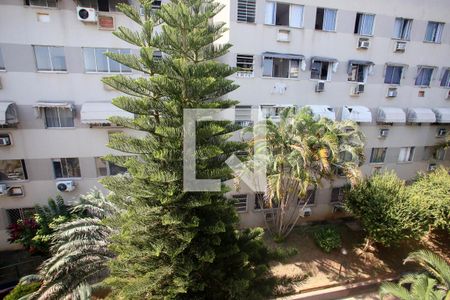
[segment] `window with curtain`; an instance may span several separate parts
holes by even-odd
[[[367,79],[369,70],[369,66],[368,65],[360,64],[352,64],[348,75],[348,81],[361,83],[365,83]]]
[[[238,0],[237,3],[237,21],[242,22],[253,23],[255,22],[256,8],[256,0]]]
[[[450,87],[450,68],[447,68],[444,72],[444,73],[441,79],[440,86],[443,87]]]
[[[398,18],[395,19],[394,32],[394,38],[404,40],[410,40],[410,36],[412,25],[412,19]]]
[[[399,152],[398,162],[410,162],[414,159],[413,158],[415,147],[403,147],[401,148],[400,149],[400,154]]]
[[[427,27],[425,37],[425,41],[430,42],[436,43],[440,43],[441,41],[444,24],[444,23],[429,21]]]
[[[434,69],[430,67],[420,67],[415,81],[415,85],[418,86],[430,86],[431,81],[433,72]]]
[[[295,27],[299,28],[303,26],[303,15],[304,7],[300,5],[288,4],[290,3],[277,2],[267,1],[265,8],[265,24],[272,25],[277,25],[284,26]]]
[[[36,62],[36,66],[38,71],[67,71],[64,51],[64,47],[48,46],[33,46],[35,55]]]
[[[68,108],[54,107],[44,107],[44,112],[46,124],[47,127],[53,128],[74,127],[74,124],[73,111]]]
[[[329,71],[331,63],[329,62],[315,60],[317,61],[312,62],[311,65],[311,79],[328,80],[330,72]]]
[[[0,49],[0,70],[5,70],[5,68],[6,70],[5,65],[2,52],[1,47]]]
[[[403,68],[402,66],[398,66],[388,65],[386,68],[385,78],[384,83],[389,84],[400,84]]]
[[[263,76],[267,77],[290,78],[298,78],[299,72],[299,65],[300,61],[298,59],[276,58],[264,57],[263,64]]]
[[[316,18],[315,29],[319,30],[328,31],[335,31],[336,29],[336,22],[337,10],[333,9],[323,8],[317,8],[316,13]]]
[[[0,181],[24,180],[28,179],[25,163],[25,161],[20,159],[17,159],[13,160],[0,160]]]
[[[52,161],[55,177],[56,179],[60,178],[64,178],[81,177],[81,173],[80,169],[79,160],[78,158],[60,158],[56,159],[52,159]]]
[[[373,35],[373,30],[375,15],[371,14],[359,13],[357,13],[354,32],[355,33],[360,35],[369,36]]]
[[[371,156],[370,159],[370,163],[382,163],[385,161],[386,151],[387,153],[387,148],[372,148]]]
[[[123,54],[131,54],[131,50],[129,49],[98,48],[83,48],[83,52],[86,72],[124,73],[132,72],[130,68],[115,61],[104,54],[107,52]]]

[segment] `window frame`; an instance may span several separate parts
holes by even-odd
[[[237,6],[236,17],[236,21],[240,23],[246,23],[255,24],[256,22],[256,9],[257,7],[256,0],[237,0],[236,4]],[[251,6],[252,7],[253,5],[253,17],[251,13],[249,15],[249,11],[252,12]],[[253,21],[249,21],[249,19],[253,18]],[[241,19],[240,16],[240,10],[241,11]],[[243,12],[244,16],[242,16]]]
[[[8,176],[7,175],[7,179],[0,179],[1,182],[23,182],[29,180],[28,174],[25,161],[24,159],[2,159],[1,161],[13,161],[15,162],[20,161],[22,173],[22,178],[17,179],[13,179]],[[4,170],[0,169],[0,171],[2,174]]]
[[[415,154],[415,147],[413,146],[409,146],[411,147],[402,147],[400,148],[400,152],[397,161],[399,163],[409,163],[413,162]],[[402,149],[406,151],[406,153],[402,153]],[[405,156],[405,159],[402,159],[402,156]],[[402,155],[403,154],[405,155]]]
[[[46,6],[38,5],[31,4],[31,1],[35,1],[33,0],[26,0],[24,1],[25,5],[26,6],[40,8],[48,8],[52,9],[53,7],[53,9],[58,8],[58,2],[59,1],[55,0],[55,6],[49,6],[48,4],[48,0],[43,0],[46,1],[47,5]]]
[[[308,189],[307,192],[306,198],[309,198],[308,203],[306,203],[305,199],[297,198],[297,205],[301,205],[307,207],[311,207],[316,205],[316,201],[317,191],[316,189]],[[312,197],[310,198],[309,197]]]
[[[332,187],[330,199],[330,204],[341,204],[345,202],[344,191],[345,191],[344,187]],[[335,193],[337,193],[337,197],[333,197],[335,196]],[[343,199],[340,199],[341,198]],[[337,200],[334,200],[335,199]]]
[[[292,28],[304,28],[304,10],[305,6],[300,4],[293,3],[280,1],[274,1],[270,0],[265,2],[265,10],[264,14],[265,18],[264,23],[265,25],[276,26],[282,26]],[[289,6],[288,15],[288,24],[286,25],[281,25],[277,24],[277,10],[278,10],[277,6],[278,4],[283,5],[287,5]],[[292,26],[291,18],[292,8],[294,6],[302,7],[301,8],[302,12],[301,13],[301,17],[299,21],[299,26]],[[267,22],[268,17],[267,16],[267,8],[269,3],[273,3],[270,5],[274,5],[274,8],[271,17],[272,21],[271,23]]]
[[[389,148],[385,147],[374,147],[371,149],[370,162],[372,164],[384,164],[386,159],[387,149]],[[380,155],[378,152],[378,151],[382,151],[381,156],[383,158],[379,161],[374,161],[375,157]]]
[[[36,209],[33,207],[25,207],[23,208],[13,208],[5,209],[5,210],[7,217],[8,226],[15,225],[13,224],[17,224],[17,221],[22,220],[31,219],[29,218],[33,217],[36,212]],[[10,215],[14,212],[12,211],[17,211],[17,213],[16,213],[19,217],[14,223],[12,220],[12,216]]]
[[[392,38],[396,40],[403,41],[410,41],[411,37],[411,33],[413,24],[413,19],[400,17],[396,17],[394,21],[394,33]],[[395,23],[398,21],[396,20],[400,20],[401,21],[400,32],[399,30],[400,36],[401,37],[396,36],[395,27]],[[406,38],[402,37],[404,36],[405,28],[408,28],[406,29],[407,31]],[[409,22],[409,25],[406,25],[405,27],[405,22]]]
[[[420,87],[430,87],[432,82],[435,69],[435,67],[429,66],[420,66],[418,69],[418,70],[414,84],[415,86]],[[421,75],[421,72],[426,69],[431,70],[431,75],[430,73],[428,84],[423,84],[423,77],[419,85],[417,81]]]
[[[365,84],[367,81],[369,74],[370,70],[370,66],[365,64],[353,64],[353,63],[351,64],[350,73],[348,76],[347,81],[349,82],[361,84]],[[350,79],[353,73],[352,69],[353,71],[354,66],[356,66],[358,67],[357,72],[355,76],[355,80]],[[359,76],[360,72],[359,69],[360,65],[363,69],[362,68],[363,76],[363,81],[358,81]]]
[[[384,75],[384,84],[395,85],[399,85],[401,84],[401,80],[403,76],[404,68],[404,66],[394,65],[386,65],[386,67]],[[394,71],[393,69],[392,74],[390,82],[386,82],[387,78],[388,70],[388,68],[400,68],[400,73],[399,82],[397,83],[393,82],[395,72]]]
[[[255,58],[254,55],[248,54],[236,54],[236,67],[241,69],[236,72],[236,76],[241,77],[254,77]],[[239,67],[240,63],[242,65],[251,65],[251,68]],[[251,63],[243,61],[239,61],[239,59],[243,60],[248,59],[249,61],[251,56]],[[245,69],[249,69],[250,70],[245,70]]]
[[[47,129],[50,128],[75,128],[75,119],[73,111],[70,110],[70,108],[62,107],[44,107],[42,108],[45,122],[45,126]],[[50,109],[56,109],[58,118],[58,122],[59,126],[49,126],[48,122],[47,121],[47,110]],[[62,123],[61,122],[60,110],[61,110],[64,109],[71,111],[71,114],[72,126],[61,126]]]
[[[450,88],[450,68],[445,68],[442,74],[442,77],[440,81],[440,87],[447,88],[447,89]]]
[[[431,43],[440,44],[442,41],[442,37],[445,24],[444,22],[430,21],[428,21],[426,28],[424,39],[424,42],[427,43]],[[430,25],[437,25],[435,34],[434,39],[430,40],[427,39],[427,35]]]
[[[119,174],[123,174],[127,172],[127,169],[123,167],[117,165],[109,161],[105,160],[100,157],[95,157],[95,163],[97,178],[100,178],[110,176],[114,176]],[[125,169],[125,171],[123,172],[119,172],[115,174],[111,174],[111,164],[116,167]],[[98,163],[101,162],[105,164],[106,171],[106,175],[101,175],[100,172]]]
[[[260,207],[258,200],[258,195],[260,195],[262,194],[264,198],[265,193],[261,192],[256,192],[258,193],[254,193],[254,205],[253,209],[255,212],[259,212],[264,211],[271,209],[276,209],[279,207],[275,207],[269,208],[271,207],[266,207],[264,206],[265,202],[263,202],[263,207]]]
[[[315,30],[320,30],[326,32],[336,32],[337,30],[337,20],[338,16],[337,11],[339,10],[335,9],[328,8],[322,7],[318,7],[316,8],[315,25]],[[325,15],[326,11],[334,11],[334,25],[333,29],[324,29],[325,17]],[[322,11],[322,17],[321,15],[322,21],[320,27],[321,28],[318,28],[317,17],[318,19],[319,11]]]
[[[300,71],[302,60],[300,59],[287,58],[273,57],[263,57],[263,68],[262,77],[265,78],[271,78],[292,79],[299,79],[300,75]],[[274,69],[275,64],[275,60],[288,60],[289,65],[288,66],[288,77],[286,77],[274,76],[275,68]],[[266,60],[270,60],[272,64],[271,69],[271,76],[264,75],[265,73],[264,68],[265,62]],[[297,76],[295,77],[291,77],[293,65],[292,67],[292,61],[298,61],[298,67]]]
[[[119,65],[120,70],[119,72],[113,71],[111,71],[111,66],[110,61],[111,59],[105,55],[103,54],[106,52],[112,52],[111,50],[115,51],[118,50],[120,55],[121,54],[130,54],[131,56],[131,49],[129,48],[118,48],[98,47],[82,47],[84,64],[85,73],[88,74],[132,74],[133,70],[130,68],[118,62],[113,60],[113,61]],[[105,49],[107,50],[101,54],[105,56],[107,65],[107,70],[109,71],[98,71],[97,56],[96,51],[99,49]],[[94,57],[95,71],[89,70],[87,70],[86,61],[86,49],[92,49],[94,54]],[[124,71],[123,72],[122,67],[128,68],[130,70],[128,71]],[[122,53],[122,51],[126,51],[129,53]]]
[[[317,60],[312,63],[311,61],[310,74],[310,78],[311,80],[326,81],[331,81],[331,79],[332,67],[333,63],[329,61],[324,61]],[[321,68],[320,66],[319,78],[313,78],[313,64],[317,62],[320,62]],[[326,79],[322,79],[321,77],[324,63],[328,64],[327,71],[327,77]]]
[[[375,14],[367,13],[357,12],[356,16],[355,21],[354,33],[360,36],[366,36],[370,37],[374,35],[375,21]],[[368,16],[372,16],[373,18],[372,26],[369,34],[361,33],[361,23],[363,18],[368,17]]]
[[[235,194],[231,196],[231,197],[234,202],[233,204],[235,209],[237,213],[244,213],[248,212],[248,195],[246,194]],[[245,205],[243,208],[245,209],[241,211],[242,205],[245,203]],[[243,203],[242,201],[243,200],[246,202]],[[244,199],[245,196],[245,200]]]
[[[6,66],[2,50],[0,47],[0,72],[5,72],[6,70]]]
[[[37,72],[46,73],[66,73],[68,72],[66,59],[65,55],[64,46],[60,46],[40,45],[33,45],[33,50],[35,58],[35,63]],[[37,48],[45,48],[47,53],[50,65],[50,70],[40,69],[39,68],[38,63],[39,65],[38,58],[36,51]],[[53,58],[51,51],[51,49],[55,49],[57,48],[62,49],[64,60],[64,66],[65,68],[61,70],[55,70]]]
[[[65,158],[52,158],[51,160],[53,169],[54,177],[57,180],[61,180],[75,178],[82,178],[81,173],[81,169],[80,162],[79,158],[75,157],[69,157]],[[78,169],[79,176],[70,176],[68,167],[67,162],[68,159],[77,159]],[[58,177],[55,168],[55,163],[58,163],[59,161],[61,172],[62,177]],[[66,177],[64,174],[64,168],[67,175]],[[63,160],[66,165],[64,167],[63,162]]]

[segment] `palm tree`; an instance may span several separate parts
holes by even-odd
[[[417,274],[408,274],[401,279],[398,284],[392,283],[383,283],[380,289],[380,297],[382,298],[387,295],[392,295],[402,300],[425,299],[435,300],[450,299],[450,265],[441,257],[427,250],[422,250],[411,253],[405,260],[404,263],[410,262],[414,262],[418,264],[423,268],[425,272]]]
[[[113,257],[113,253],[108,249],[109,243],[108,238],[112,233],[112,229],[101,221],[105,218],[112,216],[118,212],[115,206],[107,200],[101,192],[95,189],[86,195],[80,197],[79,201],[71,210],[82,217],[58,226],[52,240],[53,244],[51,248],[52,256],[41,265],[39,275],[25,278],[22,281],[37,280],[41,281],[42,285],[38,291],[30,295],[27,299],[49,300],[54,299],[87,299],[91,293],[91,285],[102,281],[108,274],[107,261]]]
[[[259,126],[265,126],[266,132],[266,146],[256,150],[255,156],[260,151],[264,151],[266,158],[265,162],[268,170],[268,190],[259,206],[267,208],[266,212],[267,228],[279,241],[287,237],[301,216],[304,208],[310,200],[312,193],[308,194],[308,190],[314,190],[321,185],[323,181],[331,181],[335,176],[337,171],[341,172],[349,179],[351,183],[355,183],[360,177],[359,166],[364,160],[363,150],[364,138],[356,123],[349,121],[334,122],[325,118],[317,119],[309,108],[304,108],[296,114],[293,109],[284,109],[281,113],[279,124],[274,123],[270,119],[263,123],[257,124],[255,130],[259,130]],[[251,150],[259,141],[255,139],[250,142]]]

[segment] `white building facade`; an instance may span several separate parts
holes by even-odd
[[[310,105],[314,113],[337,120],[352,119],[359,122],[367,138],[366,151],[367,160],[362,169],[367,176],[375,171],[394,169],[402,179],[411,179],[419,170],[426,171],[440,164],[449,165],[450,154],[444,151],[433,153],[430,147],[441,141],[450,127],[450,41],[449,16],[450,4],[447,0],[419,1],[383,0],[358,2],[347,0],[295,0],[278,2],[262,0],[223,0],[224,8],[216,20],[226,22],[229,30],[220,41],[235,45],[222,61],[242,69],[233,78],[241,87],[228,96],[241,102],[236,118],[245,125],[248,120],[248,108],[254,107],[275,118],[280,107]],[[117,74],[140,75],[103,56],[104,51],[128,53],[138,53],[136,49],[112,35],[110,31],[118,26],[135,27],[133,23],[113,8],[120,0],[2,0],[0,6],[0,151],[0,250],[16,247],[7,242],[7,226],[30,213],[33,205],[46,203],[48,198],[60,193],[67,202],[98,185],[99,177],[120,173],[125,170],[99,159],[107,154],[123,155],[106,147],[110,132],[124,131],[134,135],[138,133],[108,125],[107,116],[128,114],[110,105],[111,99],[120,94],[103,85],[101,77]],[[339,177],[332,184],[315,191],[309,220],[336,217],[335,207],[342,199],[340,188],[345,182]],[[244,188],[231,192],[230,197],[235,197],[243,226],[263,225],[263,210],[254,203],[257,196]],[[81,12],[76,6],[87,8]]]

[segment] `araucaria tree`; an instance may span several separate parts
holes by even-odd
[[[221,11],[221,5],[209,0],[174,0],[161,6],[159,11],[152,10],[150,0],[141,0],[143,17],[136,8],[123,4],[118,5],[119,9],[141,27],[137,32],[121,27],[115,32],[116,36],[129,43],[140,48],[139,56],[111,53],[107,55],[115,60],[147,75],[143,77],[114,76],[104,79],[105,83],[126,94],[113,100],[115,105],[134,114],[134,119],[112,118],[113,123],[143,132],[144,136],[136,137],[119,134],[112,136],[109,147],[130,154],[126,157],[107,157],[111,161],[127,168],[130,176],[110,177],[102,182],[112,191],[111,200],[125,211],[110,223],[119,233],[113,237],[111,248],[117,256],[110,264],[111,276],[107,281],[112,287],[111,297],[121,299],[260,299],[264,293],[272,291],[270,285],[262,284],[267,278],[268,268],[264,261],[265,248],[261,245],[261,231],[237,231],[238,218],[233,206],[223,195],[227,189],[223,184],[220,192],[184,192],[183,187],[183,110],[191,108],[229,108],[237,102],[221,98],[238,87],[226,78],[234,73],[235,69],[216,61],[232,46],[228,44],[215,44],[225,31],[224,24],[213,23],[212,19]],[[232,178],[232,172],[224,162],[234,152],[245,147],[227,140],[237,128],[233,123],[223,122],[197,122],[196,139],[197,178],[219,179],[223,182]],[[154,56],[156,50],[163,52],[162,58]]]

